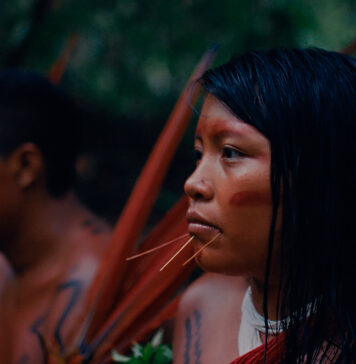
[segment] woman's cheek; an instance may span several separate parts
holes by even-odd
[[[229,200],[229,205],[236,207],[250,207],[267,206],[265,205],[272,206],[272,199],[270,191],[260,191],[249,190],[243,191],[233,193]]]

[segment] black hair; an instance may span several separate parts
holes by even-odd
[[[37,145],[44,157],[47,190],[54,197],[59,197],[75,186],[75,165],[80,143],[80,120],[82,116],[80,108],[68,94],[60,87],[53,84],[45,78],[35,73],[21,70],[10,69],[0,72],[0,156],[7,157],[18,147],[25,142],[31,142]]]
[[[356,296],[353,291],[356,278],[356,250],[354,226],[356,199],[356,165],[355,161],[356,149],[356,61],[348,56],[315,48],[309,49],[288,49],[283,48],[264,51],[253,51],[234,56],[230,62],[206,72],[200,81],[205,90],[223,103],[239,118],[255,127],[269,139],[271,148],[271,185],[273,201],[273,215],[269,241],[269,255],[267,259],[264,302],[264,315],[267,323],[267,297],[277,209],[281,202],[282,218],[279,302],[276,309],[280,317],[290,317],[289,323],[282,320],[286,335],[286,345],[281,360],[286,363],[353,362],[356,358]],[[308,307],[312,314],[308,319]]]

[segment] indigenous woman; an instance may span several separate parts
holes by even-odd
[[[185,189],[191,201],[187,217],[196,252],[205,246],[195,258],[198,265],[210,273],[188,290],[182,300],[176,328],[175,346],[175,363],[225,364],[230,362],[239,363],[348,363],[356,361],[356,296],[353,291],[355,284],[356,243],[354,235],[356,170],[356,61],[347,56],[318,49],[275,49],[267,51],[257,51],[235,56],[230,62],[206,72],[200,82],[207,93],[195,134],[196,169],[186,182]]]

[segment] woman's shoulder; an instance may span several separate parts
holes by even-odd
[[[247,287],[246,279],[239,277],[232,277],[210,273],[206,273],[187,288],[182,297],[176,319],[174,342],[174,364],[182,364],[188,362],[189,359],[206,364],[213,364],[221,362],[229,363],[237,356],[237,349],[238,331],[241,313],[241,303]]]
[[[246,280],[244,277],[236,276],[229,276],[212,273],[206,273],[190,285],[183,294],[180,304],[180,308],[188,308],[192,306],[194,307],[198,306],[202,308],[215,302],[219,303],[221,306],[221,300],[224,299],[224,301],[228,300],[239,301],[244,295],[248,285]]]
[[[177,321],[184,320],[188,317],[194,317],[198,315],[202,317],[204,326],[212,325],[216,327],[217,324],[233,325],[235,330],[240,321],[242,301],[248,285],[245,278],[241,277],[223,275],[211,273],[206,273],[188,287],[183,294],[178,309]],[[238,321],[233,324],[231,320],[231,316]]]

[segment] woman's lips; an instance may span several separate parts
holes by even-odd
[[[215,227],[195,222],[193,224],[193,222],[188,224],[188,232],[192,235],[194,235],[198,237],[202,235],[207,235],[216,234],[220,231]]]
[[[209,238],[213,235],[215,235],[220,232],[221,234],[221,232],[220,228],[211,223],[201,215],[198,213],[194,211],[190,211],[188,210],[186,217],[186,218],[188,222],[188,232],[192,235],[196,236],[198,238]]]

